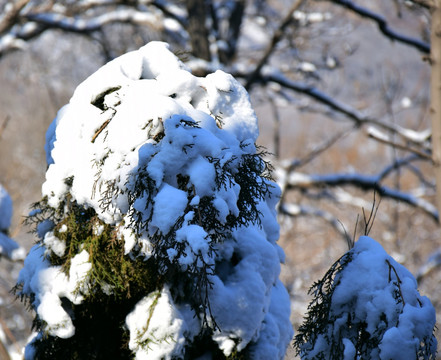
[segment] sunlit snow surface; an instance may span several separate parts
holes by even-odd
[[[202,78],[193,76],[164,43],[152,42],[138,50],[124,55],[108,63],[78,86],[70,102],[61,109],[47,132],[46,145],[48,168],[42,190],[52,207],[56,208],[68,193],[78,204],[94,209],[102,221],[112,225],[125,224],[120,230],[127,256],[138,245],[147,257],[151,255],[150,235],[156,232],[167,233],[190,204],[194,206],[203,197],[212,197],[219,221],[225,222],[228,214],[238,215],[239,185],[232,182],[220,187],[214,186],[216,173],[212,158],[219,159],[219,164],[232,163],[245,154],[254,154],[258,130],[257,120],[245,89],[229,74],[219,71]],[[236,347],[239,351],[249,345],[255,359],[282,359],[294,333],[289,320],[290,304],[287,292],[278,278],[284,253],[276,243],[279,235],[275,206],[279,192],[274,186],[271,195],[259,202],[259,223],[233,228],[231,234],[218,244],[215,253],[209,251],[207,234],[203,227],[190,222],[196,214],[190,211],[176,233],[176,241],[187,244],[183,254],[178,256],[172,245],[167,252],[170,261],[178,261],[183,268],[202,260],[207,264],[217,264],[215,274],[210,276],[213,287],[208,291],[211,311],[220,330],[215,331],[213,338],[227,356]],[[64,247],[45,224],[38,230],[45,246],[32,248],[18,282],[23,284],[24,293],[35,293],[35,306],[39,317],[48,324],[46,329],[52,336],[71,337],[75,331],[69,316],[62,308],[60,298],[65,296],[74,303],[82,302],[82,296],[75,295],[71,290],[87,281],[88,255],[81,252],[72,260],[69,281],[59,268],[52,266],[41,257],[46,250],[62,255]],[[130,332],[130,347],[139,359],[156,359],[178,357],[182,354],[184,343],[198,334],[201,324],[188,305],[174,302],[169,290],[166,286],[162,291],[146,295],[127,316],[126,324]],[[133,189],[139,170],[147,173],[157,190],[153,202],[149,203],[147,194],[142,194],[131,204],[127,191]],[[146,233],[136,235],[129,225],[134,211],[140,215],[153,211]],[[195,195],[188,204],[188,193],[178,188],[177,174],[186,175]],[[143,337],[152,334],[165,341],[166,346],[141,346]],[[101,200],[110,190],[113,194],[103,208]],[[87,287],[83,286],[82,294],[87,296]]]

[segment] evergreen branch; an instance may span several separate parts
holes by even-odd
[[[406,305],[405,300],[403,294],[402,295],[401,285],[400,285],[402,282],[395,268],[390,262],[387,258],[386,260],[385,260],[388,265],[389,268],[388,273],[389,271],[388,277],[388,281],[390,282],[392,281],[391,272],[393,271],[396,277],[397,281],[395,284],[396,284],[400,298],[396,300],[402,301],[401,302],[403,303],[403,307]]]
[[[368,236],[373,226],[379,206],[381,202],[381,197],[380,200],[377,205],[376,202],[376,192],[374,189],[372,207],[370,213],[368,217],[366,216],[364,208],[362,208],[363,215],[364,219],[365,228],[364,233],[364,235]]]
[[[325,334],[327,326],[333,327],[334,320],[331,316],[332,297],[335,290],[339,283],[338,276],[348,264],[352,261],[353,254],[350,250],[337,260],[328,270],[321,280],[316,281],[311,287],[308,292],[309,295],[313,295],[313,299],[308,306],[308,310],[305,316],[302,324],[299,328],[297,334],[294,339],[294,347],[296,351],[296,355],[300,355],[302,357],[314,349],[315,342],[320,334]],[[332,342],[332,354],[334,359],[342,358],[343,353],[342,344]]]

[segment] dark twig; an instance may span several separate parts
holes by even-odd
[[[345,129],[333,136],[328,139],[322,144],[317,147],[303,157],[292,162],[289,167],[288,171],[292,171],[297,168],[301,167],[307,164],[316,158],[331,147],[338,141],[344,138],[349,134],[357,128],[352,126],[348,129]]]
[[[388,281],[391,282],[392,280],[391,272],[393,271],[395,274],[397,281],[397,286],[400,296],[401,299],[403,303],[403,308],[405,305],[405,300],[403,296],[400,284],[402,283],[401,279],[400,279],[398,274],[395,268],[390,262],[387,258],[386,260],[387,265],[388,263],[389,269],[389,276]]]
[[[355,243],[356,236],[359,220],[359,214],[357,214],[356,222],[355,224],[353,236],[352,242]]]
[[[366,214],[364,208],[362,208],[363,215],[364,219],[365,227],[364,235],[368,236],[373,226],[376,216],[381,200],[376,204],[376,191],[374,191],[372,206],[369,216],[370,217],[366,217]]]
[[[426,9],[431,9],[434,5],[434,0],[410,0],[411,2],[412,3]]]
[[[324,210],[316,208],[298,204],[290,203],[281,203],[279,206],[279,213],[285,215],[292,217],[307,216],[311,216],[323,219],[325,221],[331,225],[343,238],[347,242],[348,246],[352,241],[350,237],[347,233],[343,225],[342,227],[341,221],[336,218],[330,213]]]
[[[3,134],[10,119],[10,117],[8,114],[3,121],[0,127],[0,141],[1,139],[1,138]]]
[[[354,247],[355,241],[355,235],[351,241],[351,239],[347,232],[345,227],[343,223],[338,219],[337,220],[340,224],[344,232],[344,238],[346,239],[348,247],[348,250],[350,250]]]
[[[24,7],[28,4],[30,0],[18,0],[8,8],[10,9],[6,11],[5,12],[2,16],[0,22],[0,34],[4,33],[14,26],[16,23],[20,15],[20,13]]]

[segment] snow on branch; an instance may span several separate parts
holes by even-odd
[[[394,162],[387,166],[377,175],[379,179],[383,180],[394,171],[402,167],[405,167],[415,175],[423,185],[428,187],[435,188],[435,183],[426,179],[420,169],[416,166],[411,163],[422,160],[419,155],[413,154],[404,158],[395,160]]]
[[[315,87],[305,83],[291,80],[276,70],[265,68],[263,72],[260,75],[257,82],[264,83],[273,82],[281,86],[296,92],[304,94],[323,104],[328,106],[337,112],[344,115],[353,121],[354,121],[357,126],[361,126],[369,124],[374,125],[382,129],[399,135],[404,139],[418,144],[429,138],[428,130],[418,132],[411,129],[404,128],[396,124],[379,120],[368,115],[342,102],[323,92]],[[241,75],[234,74],[238,77]],[[245,77],[243,73],[241,77]]]
[[[410,0],[411,3],[427,9],[431,9],[434,5],[434,0]]]
[[[394,41],[397,41],[413,47],[424,53],[429,54],[430,52],[430,44],[424,42],[424,41],[405,35],[399,33],[391,28],[384,17],[368,9],[358,5],[349,0],[333,0],[333,2],[346,8],[352,11],[365,18],[367,18],[376,22],[380,31],[387,37]]]
[[[20,50],[25,48],[27,44],[27,41],[32,39],[40,35],[46,30],[46,26],[41,26],[34,22],[30,22],[20,26],[16,25],[12,28],[10,32],[0,37],[0,58],[7,53],[16,50]]]
[[[52,28],[58,28],[66,31],[82,33],[88,33],[99,30],[105,25],[111,23],[120,22],[125,23],[129,22],[133,24],[155,26],[160,23],[158,17],[150,13],[138,11],[134,9],[120,9],[116,11],[106,13],[93,18],[87,19],[75,17],[70,17],[59,14],[51,13],[39,13],[26,15],[27,19]]]
[[[441,266],[441,248],[439,248],[433,252],[429,257],[425,263],[419,268],[416,277],[417,281],[422,281],[423,278],[429,274],[435,269]]]
[[[12,27],[15,23],[18,16],[21,11],[29,2],[29,0],[20,0],[13,4],[8,4],[8,6],[5,6],[4,12],[0,17],[0,34],[4,33],[6,31]]]
[[[380,142],[393,147],[394,148],[410,152],[415,154],[419,157],[423,159],[431,161],[433,164],[433,159],[431,155],[431,152],[414,148],[406,144],[401,144],[396,142],[392,140],[390,136],[381,132],[377,129],[373,127],[368,127],[367,132],[368,136]],[[423,140],[423,136],[417,137],[410,134],[409,138],[413,139],[415,143],[423,143],[423,141],[429,140],[431,133],[431,128],[426,130],[418,133],[411,130],[409,130],[413,133],[420,135],[427,135]]]
[[[432,204],[412,194],[388,187],[381,184],[381,177],[378,175],[365,175],[357,173],[350,174],[344,173],[318,175],[309,175],[292,171],[288,178],[286,189],[300,188],[304,189],[309,188],[326,186],[331,187],[335,186],[350,185],[357,187],[363,190],[376,190],[382,197],[396,200],[418,208],[422,210],[432,217],[435,221],[439,221],[438,211],[436,209]]]
[[[87,35],[100,30],[106,25],[114,23],[125,23],[136,25],[146,26],[164,31],[181,34],[185,25],[184,17],[174,9],[161,2],[154,1],[138,9],[132,5],[117,1],[109,0],[79,1],[69,8],[59,4],[54,5],[36,6],[31,0],[21,0],[13,5],[5,6],[5,14],[0,17],[0,57],[5,54],[14,50],[25,48],[27,41],[37,37],[48,29],[59,29],[69,32]],[[103,10],[106,5],[107,9]]]
[[[352,242],[352,238],[349,236],[341,222],[334,216],[330,213],[322,209],[319,209],[312,207],[299,204],[289,203],[281,203],[278,209],[279,214],[287,215],[292,217],[305,216],[312,216],[320,218],[324,220],[330,224],[347,242],[349,247]]]

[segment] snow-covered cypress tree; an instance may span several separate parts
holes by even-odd
[[[407,269],[388,255],[380,244],[368,236],[363,236],[356,242],[354,247],[333,264],[323,278],[312,286],[310,292],[314,297],[309,306],[307,315],[295,338],[295,346],[302,359],[343,360],[369,359],[374,360],[427,360],[436,358],[437,341],[433,333],[436,320],[435,310],[428,298],[419,294],[415,278]]]
[[[36,311],[34,325],[38,333],[26,348],[26,359],[113,359],[120,358],[153,359],[195,359],[199,357],[218,359],[282,359],[293,332],[289,319],[290,305],[288,294],[278,278],[284,253],[276,243],[279,230],[274,213],[279,191],[270,178],[269,167],[255,143],[258,135],[257,120],[245,89],[231,76],[220,70],[203,78],[193,76],[164,43],[153,42],[108,63],[78,86],[69,104],[62,108],[48,130],[46,145],[48,168],[42,190],[42,200],[37,203],[28,220],[34,224],[39,240],[29,253],[18,279],[16,291]]]

